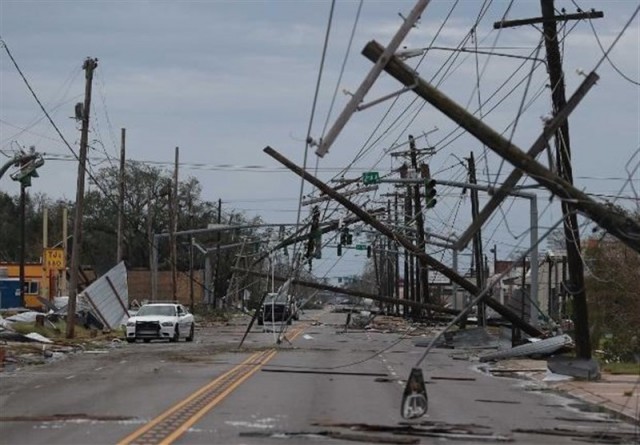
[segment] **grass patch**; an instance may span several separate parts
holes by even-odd
[[[34,332],[39,334],[53,341],[62,341],[66,343],[85,342],[88,340],[109,340],[113,338],[122,338],[123,334],[121,330],[117,330],[109,333],[104,334],[101,332],[85,328],[81,325],[76,324],[74,331],[74,339],[66,339],[66,333],[67,325],[65,320],[60,320],[54,323],[45,320],[44,326],[38,326],[30,322],[16,322],[11,325],[16,332],[25,335]]]
[[[640,364],[636,363],[624,362],[619,362],[617,363],[601,363],[600,366],[602,371],[607,372],[613,374],[623,374],[640,375]]]

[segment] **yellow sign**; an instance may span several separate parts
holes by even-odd
[[[44,248],[44,264],[47,269],[52,269],[63,270],[66,268],[66,264],[64,252],[64,249],[60,248]]]

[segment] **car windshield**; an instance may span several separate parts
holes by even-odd
[[[269,293],[265,298],[264,303],[266,304],[270,304],[274,303],[279,304],[286,304],[288,300],[288,296],[286,295],[280,295],[279,297],[277,293]]]
[[[175,306],[171,305],[148,305],[146,306],[142,306],[139,310],[136,315],[139,316],[159,315],[162,316],[176,316],[176,311]]]

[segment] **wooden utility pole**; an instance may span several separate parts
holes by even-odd
[[[179,156],[179,147],[175,147],[175,157],[174,172],[170,196],[170,248],[172,287],[172,298],[174,302],[178,301],[177,292],[177,241],[176,236],[178,215],[177,217],[178,207],[178,178]]]
[[[475,271],[476,285],[482,290],[485,285],[483,254],[481,230],[478,230],[475,234],[473,240],[473,257],[475,265]],[[472,219],[474,220],[477,218],[479,210],[479,201],[478,190],[470,187]],[[468,169],[469,183],[473,184],[477,184],[474,155],[472,151],[468,159]],[[483,302],[479,302],[477,306],[477,317],[479,326],[486,326],[486,307]]]
[[[529,174],[531,178],[560,198],[573,201],[576,209],[636,252],[640,252],[640,224],[624,212],[596,202],[586,193],[578,189],[535,160],[533,154],[543,150],[548,136],[564,121],[570,112],[566,107],[559,111],[557,116],[549,123],[542,134],[527,153],[525,152],[456,103],[427,82],[417,76],[414,70],[393,55],[385,67],[385,71],[405,85],[415,85],[413,91],[457,123],[493,151],[523,172]],[[598,79],[597,73],[590,73],[569,101],[568,108],[573,99],[574,107]],[[377,60],[384,49],[376,42],[368,42],[362,53],[369,59]]]
[[[415,208],[415,223],[417,231],[417,242],[418,248],[426,251],[424,220],[420,191],[420,185],[416,184],[413,188],[413,200]],[[420,291],[420,300],[424,303],[430,302],[428,266],[424,261],[418,258],[417,270],[418,274],[417,286]],[[418,172],[417,151],[415,140],[412,135],[409,135],[410,155],[412,167],[416,173]]]
[[[584,272],[581,255],[580,235],[575,206],[570,201],[562,200],[561,205],[564,218],[564,230],[569,270],[569,289],[573,296],[576,354],[580,358],[591,359],[591,347],[588,320],[588,312],[584,281]],[[553,0],[541,0],[542,13],[544,18],[543,27],[552,95],[554,115],[566,105],[564,76],[563,75],[557,33]],[[555,136],[556,154],[558,166],[558,175],[569,183],[573,184],[568,121],[565,121],[560,127]]]
[[[123,260],[123,230],[124,208],[125,180],[125,154],[126,128],[121,128],[121,143],[120,158],[119,181],[118,211],[117,234],[117,263]]]
[[[564,231],[566,242],[567,257],[569,272],[569,290],[573,296],[573,302],[576,344],[576,355],[580,358],[591,359],[591,347],[588,323],[588,312],[584,282],[584,272],[581,256],[580,236],[576,213],[577,207],[569,201],[563,200],[561,204],[564,220]],[[545,39],[546,56],[552,95],[554,117],[567,106],[564,78],[557,34],[557,22],[562,21],[598,18],[603,17],[603,13],[599,11],[581,12],[568,16],[564,14],[555,16],[554,0],[540,0],[542,18],[525,19],[514,22],[498,22],[494,24],[494,28],[512,27],[541,22]],[[569,127],[566,119],[555,132],[555,141],[557,164],[557,175],[573,186]]]
[[[466,279],[422,250],[418,249],[411,241],[401,234],[392,230],[373,217],[365,210],[355,204],[327,185],[280,154],[270,147],[266,147],[263,151],[299,176],[330,196],[336,201],[357,216],[365,223],[387,237],[393,238],[408,251],[415,255],[422,256],[432,269],[437,271],[458,284],[473,295],[479,295],[482,290]],[[541,336],[542,332],[538,329],[521,320],[515,313],[486,294],[483,299],[490,307],[531,336]]]
[[[74,338],[75,332],[75,322],[76,302],[81,253],[82,249],[82,225],[85,177],[90,112],[93,74],[98,65],[98,59],[87,58],[82,65],[85,72],[85,95],[82,113],[82,121],[77,183],[74,224],[73,234],[70,272],[69,295],[67,310],[67,315],[66,338]]]
[[[404,298],[408,300],[414,301],[413,282],[413,257],[410,251],[405,247],[404,251],[403,272],[403,281],[404,279],[403,294]],[[404,197],[404,220],[405,234],[409,235],[406,230],[409,226],[411,219],[411,212],[412,208],[411,203],[411,189],[410,185],[407,185]],[[404,163],[400,169],[400,175],[402,179],[408,177],[408,166]],[[409,314],[409,311],[413,317],[414,308],[409,309],[404,307],[409,310],[403,314],[406,318]]]

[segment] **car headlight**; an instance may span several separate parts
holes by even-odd
[[[172,322],[162,322],[161,325],[165,327],[169,327],[174,325],[174,323]]]
[[[135,326],[136,322],[135,324],[135,321],[128,321],[126,325],[126,326],[130,327]]]

